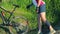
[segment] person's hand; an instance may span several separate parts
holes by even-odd
[[[39,11],[39,7],[37,7],[36,10],[37,14]]]

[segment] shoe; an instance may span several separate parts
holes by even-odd
[[[42,34],[42,32],[38,31],[38,33],[36,34]]]
[[[41,33],[36,33],[39,34],[43,34]]]
[[[55,34],[56,32],[57,31],[53,30],[48,33],[50,34]]]

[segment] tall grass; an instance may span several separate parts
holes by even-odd
[[[35,11],[35,6],[34,5],[27,10],[26,6],[30,4],[31,4],[32,0],[2,0],[2,2],[0,6],[2,6],[8,10],[10,11],[15,7],[11,5],[14,4],[16,4],[20,6],[20,8],[17,8],[15,12],[14,11],[14,15],[18,16],[22,15],[28,19],[30,27],[32,28],[30,29],[33,29],[37,27],[37,13]],[[60,10],[60,0],[44,0],[46,3],[46,10],[47,14],[46,12],[47,16],[46,14],[48,20],[52,23],[57,22],[58,22],[60,18],[59,19],[60,15],[59,17],[60,13],[58,12],[60,12],[59,8]],[[8,15],[8,14],[7,13],[7,15]]]
[[[9,0],[11,1],[7,0],[3,0],[1,4],[1,6],[3,6],[6,10],[11,11],[13,10],[14,6],[11,4],[16,4],[20,6],[19,9],[18,7],[14,13],[15,16],[23,16],[27,18],[29,22],[29,26],[32,28],[30,29],[34,28],[32,29],[36,28],[37,23],[37,19],[36,14],[34,16],[34,11],[31,11],[34,9],[30,10],[32,9],[28,10],[27,11],[26,7],[29,3],[29,0],[28,1],[26,0]],[[6,18],[7,17],[10,15],[8,13],[4,13],[6,14]]]

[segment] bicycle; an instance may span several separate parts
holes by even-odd
[[[13,15],[15,10],[17,9],[15,8],[19,8],[19,6],[15,4],[13,4],[14,8],[11,13],[11,11],[8,11],[2,7],[0,7],[1,10],[2,8],[2,10],[0,14],[0,18],[1,16],[0,20],[2,23],[0,25],[0,34],[2,32],[2,34],[23,34],[27,34],[28,30],[28,22],[27,18],[26,18],[23,16],[15,16]],[[6,17],[5,16],[4,12],[6,12],[10,14],[8,18]],[[13,27],[16,31],[16,33],[12,31],[12,29]],[[4,31],[2,31],[2,30],[3,30]],[[5,32],[6,33],[4,33],[4,32]]]

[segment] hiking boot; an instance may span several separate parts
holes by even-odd
[[[36,34],[42,34],[42,32],[38,31],[38,33]]]
[[[39,34],[43,34],[41,33],[36,33]]]
[[[50,34],[55,34],[56,32],[57,31],[53,30],[48,33]]]

